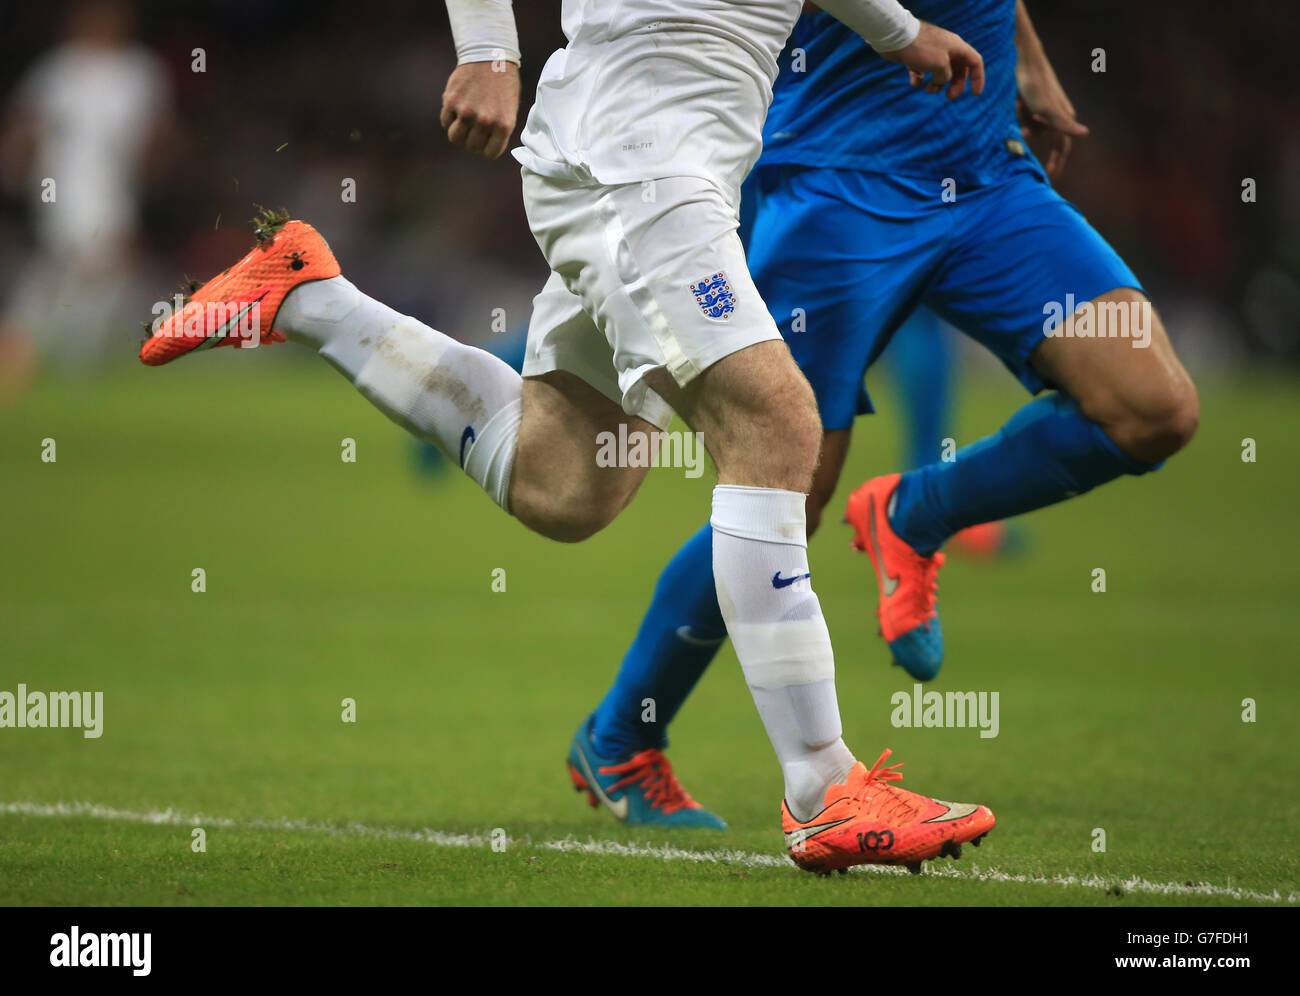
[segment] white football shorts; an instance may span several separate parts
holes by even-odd
[[[557,370],[571,372],[631,413],[667,430],[673,410],[643,382],[647,372],[663,367],[683,387],[718,360],[755,343],[781,338],[750,276],[737,230],[737,211],[714,183],[701,177],[680,176],[607,186],[571,177],[546,176],[523,168],[523,196],[530,227],[553,272],[533,304],[523,374],[526,378]]]

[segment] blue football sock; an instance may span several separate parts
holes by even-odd
[[[668,564],[660,578],[651,604],[635,639],[624,658],[614,684],[596,710],[592,736],[594,751],[604,758],[616,758],[630,752],[652,747],[661,749],[667,745],[666,729],[727,637],[717,599],[712,566],[712,530],[707,524],[689,539]],[[653,722],[642,720],[651,713],[645,699],[653,700]]]
[[[940,458],[942,440],[949,435],[953,365],[951,335],[936,315],[924,308],[918,308],[896,333],[886,353],[906,417],[905,464],[909,469],[919,468]]]
[[[958,451],[953,462],[934,462],[902,475],[889,518],[897,534],[921,553],[931,553],[958,530],[980,523],[1003,520],[1088,491],[1123,474],[1141,474],[1158,468],[1138,461],[1124,454],[1097,424],[1088,419],[1070,397],[1058,392],[1025,405],[996,433]]]

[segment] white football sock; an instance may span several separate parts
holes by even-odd
[[[826,788],[845,781],[856,759],[844,743],[834,681],[833,652],[819,602],[811,587],[806,548],[805,495],[779,489],[718,485],[712,494],[713,568],[720,607],[746,680],[785,776],[785,800],[795,818],[805,822],[823,809]]]
[[[276,317],[275,326],[293,340],[313,348],[349,379],[380,411],[418,437],[435,444],[507,511],[510,476],[521,418],[522,377],[507,364],[486,351],[459,342],[364,295],[342,276],[300,285],[288,294]]]

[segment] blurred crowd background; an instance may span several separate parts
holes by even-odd
[[[247,251],[255,206],[286,207],[323,229],[352,280],[380,299],[470,341],[487,336],[495,307],[520,326],[547,272],[526,225],[514,159],[483,162],[450,147],[438,125],[440,97],[455,56],[442,2],[245,0],[93,2],[8,5],[0,48],[0,314],[9,329],[40,319],[56,342],[73,328],[95,346],[54,358],[53,369],[133,356],[152,304],[177,288],[184,274],[205,279]],[[1077,144],[1060,188],[1119,249],[1143,280],[1192,368],[1300,358],[1300,74],[1291,51],[1300,8],[1267,0],[1160,0],[1031,1],[1028,6],[1064,86],[1093,135]],[[523,119],[545,56],[562,44],[558,0],[519,0],[515,5],[523,51]],[[57,224],[43,199],[42,179],[77,176],[87,201]],[[355,203],[340,197],[344,179],[355,180]],[[1095,49],[1105,49],[1106,72],[1092,71]],[[57,194],[65,207],[76,192],[67,183]],[[1253,203],[1241,196],[1247,179],[1256,183]]]

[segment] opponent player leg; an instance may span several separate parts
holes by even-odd
[[[1191,440],[1200,417],[1195,386],[1174,353],[1163,325],[1143,294],[1132,288],[1116,288],[1091,300],[1088,313],[1093,335],[1081,338],[1071,335],[1079,313],[1064,321],[1064,336],[1047,338],[1029,355],[1032,370],[1062,390],[1026,404],[995,434],[958,451],[955,461],[932,464],[901,476],[891,521],[898,533],[919,551],[934,550],[956,531],[975,523],[1028,512],[1084,493],[1125,474],[1140,475],[1156,469]],[[1140,341],[1123,334],[1116,324],[1129,309],[1149,315],[1149,325]],[[1149,333],[1149,345],[1135,347]]]
[[[907,556],[928,556],[958,530],[979,523],[1017,515],[1081,494],[1125,474],[1142,474],[1156,468],[1191,439],[1198,416],[1197,394],[1134,275],[1073,207],[1032,177],[1024,177],[969,197],[968,243],[956,249],[933,285],[929,303],[948,319],[993,350],[1032,392],[1051,384],[1063,390],[1023,406],[997,433],[958,451],[953,460],[866,482],[853,496],[860,502],[870,499],[875,509],[874,526]],[[1063,307],[1059,327],[1044,322],[1056,302],[1085,301],[1078,308]]]
[[[1089,303],[1097,334],[1095,338],[1071,335],[1081,320],[1081,312],[1070,317],[1065,326],[1066,335],[1047,338],[1031,354],[1030,363],[1044,380],[1057,386],[1077,403],[1083,415],[1103,431],[1108,439],[1131,460],[1154,467],[1184,448],[1194,435],[1199,421],[1199,402],[1195,386],[1174,351],[1160,317],[1144,294],[1127,286],[1100,296]]]
[[[907,468],[921,467],[941,457],[942,439],[950,435],[954,369],[953,348],[949,332],[935,315],[924,308],[917,308],[892,338],[883,358],[901,399],[904,418],[904,461]]]
[[[726,829],[725,821],[696,802],[680,783],[665,753],[667,726],[727,637],[715,595],[711,565],[711,529],[706,525],[686,543],[665,569],[659,581],[652,604],[612,686],[594,712],[584,720],[571,741],[566,764],[575,787],[586,791],[591,805],[603,804],[616,818],[630,824]]]
[[[941,458],[942,440],[952,437],[951,418],[955,382],[954,333],[928,309],[921,307],[916,310],[892,338],[886,357],[894,381],[900,395],[906,419],[904,461],[906,469],[915,469]],[[976,558],[992,558],[1008,550],[1013,543],[1008,523],[996,521],[969,526],[953,535],[948,547]]]

